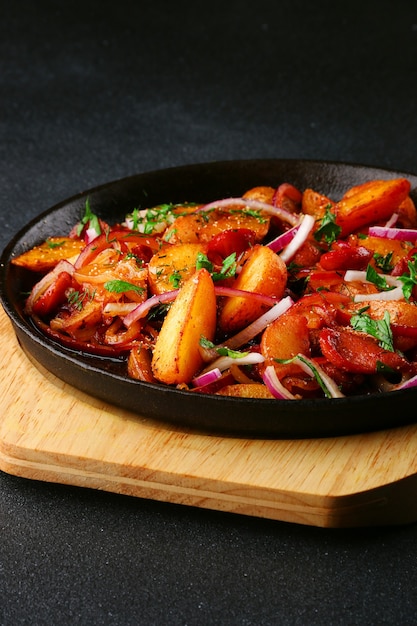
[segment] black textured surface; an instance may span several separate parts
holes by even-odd
[[[90,187],[139,172],[191,163],[244,158],[302,158],[356,162],[416,173],[417,119],[415,108],[417,92],[417,10],[412,2],[303,2],[299,1],[217,2],[107,1],[9,0],[2,2],[0,32],[0,248],[33,216],[66,198]],[[0,473],[0,621],[1,625],[70,623],[79,624],[414,624],[416,609],[416,526],[358,531],[325,530],[252,519],[23,480]]]

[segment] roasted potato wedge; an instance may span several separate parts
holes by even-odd
[[[307,320],[304,315],[288,313],[280,317],[276,320],[264,331],[260,345],[262,354],[265,358],[265,366],[270,365],[274,366],[279,378],[288,375],[295,374],[299,374],[300,370],[298,365],[282,363],[278,363],[275,359],[284,360],[290,359],[300,353],[310,355],[310,347],[309,332]]]
[[[399,222],[403,228],[417,228],[417,212],[415,204],[409,195],[399,206],[396,212],[398,213],[399,218]]]
[[[50,237],[42,244],[31,249],[12,260],[13,264],[35,272],[46,273],[52,269],[62,260],[68,260],[77,256],[85,245],[84,240],[65,237]]]
[[[394,265],[409,254],[412,248],[412,244],[409,242],[379,237],[368,236],[364,239],[357,239],[356,241],[357,245],[361,245],[370,250],[375,254],[385,257],[390,253],[392,256],[391,261]],[[355,239],[353,239],[353,243],[355,243]]]
[[[242,197],[249,200],[255,200],[268,203],[268,204],[272,204],[276,192],[275,188],[268,186],[259,186],[252,188],[244,193]]]
[[[162,247],[160,251],[154,254],[148,265],[148,280],[150,289],[153,294],[160,294],[174,289],[180,287],[196,272],[196,266],[197,256],[199,252],[204,253],[206,248],[203,244],[195,243],[187,243],[175,245],[168,244]]]
[[[184,383],[189,383],[203,364],[199,344],[201,336],[213,341],[216,325],[216,300],[213,281],[207,270],[201,268],[184,284],[168,313],[164,321],[153,351],[152,366],[153,374],[158,381],[172,385]]]
[[[327,207],[332,207],[334,204],[334,202],[326,196],[317,192],[312,189],[308,188],[303,192],[302,199],[302,213],[311,215],[317,220],[322,219],[325,213]]]
[[[410,182],[403,177],[391,180],[374,180],[351,188],[334,207],[337,223],[342,229],[342,236],[345,236],[362,228],[372,223],[377,223],[389,219],[392,215],[405,200],[409,194],[411,187]]]
[[[251,251],[240,273],[233,283],[233,287],[240,290],[281,298],[285,289],[287,277],[287,270],[284,261],[268,247],[256,245]],[[239,330],[253,321],[267,310],[267,305],[253,298],[233,296],[226,300],[219,315],[218,325],[224,332],[229,333]]]
[[[248,398],[271,399],[273,398],[273,396],[266,386],[262,384],[258,383],[243,383],[241,384],[235,384],[227,385],[218,391],[217,395],[227,396]]]
[[[225,230],[245,228],[256,232],[256,242],[262,241],[269,229],[270,219],[266,214],[259,217],[245,213],[241,211],[212,210],[204,213],[204,211],[178,217],[172,225],[167,230],[163,238],[171,244],[186,243],[200,243],[209,242],[215,235]]]

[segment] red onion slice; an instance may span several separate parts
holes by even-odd
[[[220,356],[206,368],[202,373],[206,373],[214,369],[218,369],[222,372],[228,369],[232,364],[236,364],[240,366],[245,365],[252,365],[262,363],[265,359],[261,353],[255,352],[251,352],[238,356],[233,357],[227,356]]]
[[[353,298],[354,302],[362,302],[372,300],[395,301],[404,299],[403,285],[397,278],[389,275],[380,274],[381,278],[385,279],[386,283],[395,288],[393,289],[376,293],[355,294]],[[353,282],[358,281],[372,284],[366,279],[366,271],[356,270],[349,270],[345,272],[344,279],[347,282]]]
[[[417,386],[417,374],[404,382],[397,385],[395,387],[396,390],[412,388]]]
[[[396,228],[383,226],[370,226],[368,230],[368,235],[392,240],[413,242],[417,241],[417,229],[400,228]]]
[[[247,207],[251,209],[258,210],[279,218],[288,223],[294,226],[299,223],[299,217],[279,207],[271,205],[265,202],[251,199],[247,199],[240,197],[232,197],[211,202],[198,208],[196,212],[207,211],[216,209],[239,208],[237,207],[243,208]]]
[[[270,309],[241,331],[232,337],[226,340],[223,345],[233,349],[235,349],[247,343],[262,331],[272,322],[288,310],[294,303],[291,297],[287,296],[281,300]]]
[[[301,223],[294,237],[290,243],[283,250],[280,255],[283,261],[287,263],[294,255],[307,239],[314,226],[315,222],[314,217],[308,214],[305,214],[302,219]]]
[[[214,382],[219,379],[222,375],[221,370],[215,367],[206,372],[203,373],[195,377],[192,381],[193,387],[202,387],[210,384]]]
[[[84,240],[87,245],[89,244],[101,234],[100,232],[97,232],[95,228],[91,227],[85,231],[85,233]]]
[[[162,294],[152,296],[142,303],[138,305],[125,317],[123,321],[125,326],[128,327],[134,322],[146,316],[149,311],[155,306],[171,302],[177,297],[179,290],[171,290],[173,291],[166,292]]]
[[[268,389],[274,397],[278,399],[289,400],[296,400],[295,396],[288,391],[282,384],[279,379],[276,373],[274,366],[271,365],[266,367],[263,373],[262,377],[264,382]]]
[[[294,362],[298,364],[301,369],[306,373],[317,380],[332,398],[339,398],[346,397],[341,392],[335,381],[327,375],[321,367],[306,356],[299,354],[294,358]]]
[[[298,224],[285,232],[276,237],[276,238],[265,245],[275,252],[279,252],[287,246],[294,238],[300,228],[300,224]]]

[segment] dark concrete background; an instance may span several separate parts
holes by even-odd
[[[300,158],[355,162],[417,173],[417,8],[414,2],[328,1],[189,2],[81,0],[66,3],[55,0],[3,0],[0,13],[0,248],[32,217],[69,196],[102,183],[142,171],[205,161],[256,158]],[[416,612],[417,526],[360,530],[326,530],[285,524],[28,481],[0,473],[0,624],[6,626],[21,624],[303,624],[413,624]]]

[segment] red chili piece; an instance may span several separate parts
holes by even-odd
[[[230,254],[234,253],[238,256],[254,244],[256,235],[253,230],[243,228],[239,229],[231,229],[220,232],[208,243],[207,256],[210,261],[215,264],[221,265],[224,259],[228,257]]]
[[[363,246],[353,246],[346,242],[342,241],[338,241],[333,243],[330,251],[323,254],[320,258],[320,264],[323,269],[330,270],[362,270],[366,268],[374,253]]]

